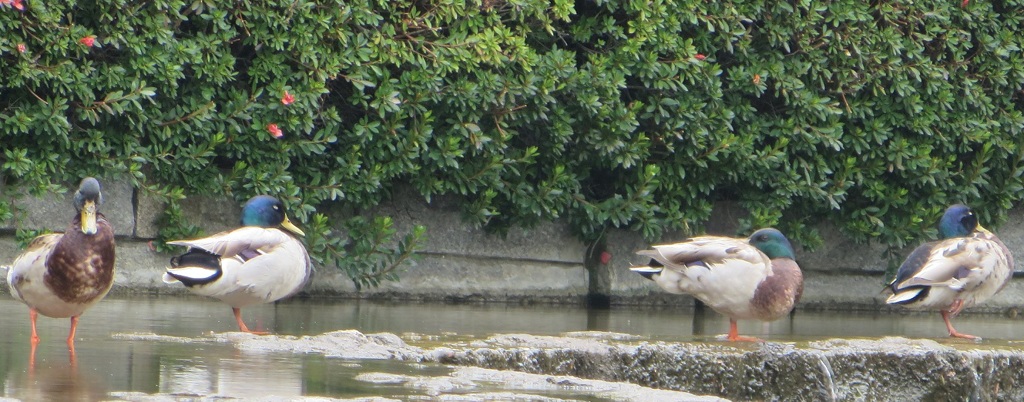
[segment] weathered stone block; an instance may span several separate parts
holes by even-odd
[[[395,282],[383,282],[379,288],[362,290],[363,294],[370,297],[381,294],[396,294],[428,299],[445,300],[502,301],[517,300],[523,297],[551,300],[559,298],[569,301],[580,301],[588,292],[588,279],[586,271],[582,265],[522,260],[496,259],[456,256],[425,255],[411,261],[400,274],[401,281]]]
[[[119,294],[144,292],[151,293],[185,293],[184,287],[180,285],[173,286],[162,282],[162,275],[169,264],[170,255],[159,253],[150,249],[146,241],[117,240],[115,281],[112,293]]]
[[[62,194],[51,194],[40,197],[27,196],[13,199],[16,208],[22,209],[25,213],[22,219],[18,221],[18,227],[6,226],[2,229],[36,229],[54,232],[64,232],[68,227],[75,213],[73,205],[73,197],[79,182],[65,184],[67,191]],[[133,195],[134,189],[127,180],[98,178],[100,182],[104,203],[99,209],[114,228],[115,235],[122,236],[130,236],[134,234],[135,224]]]
[[[204,235],[209,235],[228,230],[232,230],[240,226],[240,220],[241,208],[244,202],[238,202],[229,197],[217,197],[201,195],[191,195],[180,201],[184,222],[199,227]],[[144,239],[151,239],[157,236],[160,228],[158,222],[166,207],[166,203],[140,191],[138,199],[138,228],[135,235]]]
[[[979,222],[984,226],[997,234],[1014,256],[1016,273],[1024,273],[1024,207],[1015,207],[1008,213],[1009,219],[1006,223],[997,228],[985,222]]]
[[[605,290],[609,296],[644,296],[659,293],[665,293],[655,283],[629,270],[629,267],[635,264],[646,264],[645,258],[635,255],[637,251],[647,249],[651,245],[639,233],[620,230],[609,230],[606,235],[606,247],[611,256],[609,263],[599,268],[607,271],[609,282],[609,288]]]
[[[889,337],[878,340],[832,340],[812,342],[805,346],[775,343],[753,344],[681,343],[644,342],[637,345],[620,344],[613,342],[527,335],[496,335],[484,341],[434,354],[443,363],[616,381],[624,381],[654,388],[678,390],[741,400],[827,401],[924,400],[1021,400],[1024,396],[1024,357],[1020,351],[999,349],[975,349],[963,350],[931,341]]]
[[[137,191],[136,220],[136,227],[135,236],[144,239],[153,239],[157,237],[159,230],[159,220],[163,212],[166,207],[165,203],[150,195],[144,190]]]
[[[324,267],[314,265],[314,270],[313,277],[311,281],[302,292],[306,294],[315,295],[340,295],[357,296],[357,290],[353,281],[341,270],[334,267]]]
[[[13,236],[0,237],[0,266],[7,266],[12,264],[14,260],[22,251],[17,245]],[[5,276],[7,272],[0,272],[0,276]]]
[[[430,204],[422,200],[422,196],[412,193],[410,189],[397,189],[392,200],[381,204],[371,215],[392,216],[400,233],[407,233],[413,225],[419,224],[427,226],[426,252],[432,253],[531,260],[552,261],[581,264],[586,246],[576,238],[564,223],[542,223],[531,229],[512,228],[505,237],[489,233],[466,222],[460,213],[446,197],[436,197]]]
[[[846,271],[856,275],[865,272],[885,272],[888,262],[884,258],[886,247],[876,242],[866,244],[858,243],[854,241],[829,222],[823,222],[816,227],[823,240],[823,244],[817,249],[811,252],[802,249],[799,244],[793,244],[797,251],[797,260],[804,271]]]
[[[857,273],[858,272],[836,273],[804,270],[804,288],[802,296],[798,304],[798,308],[804,308],[830,310],[839,308],[849,310],[876,310],[884,307],[887,294],[883,294],[884,280],[880,274]]]
[[[199,195],[192,195],[181,201],[181,206],[185,220],[190,224],[198,226],[204,231],[205,235],[209,235],[238,228],[240,224],[241,208],[244,202],[238,202],[230,198],[222,197],[214,197]]]

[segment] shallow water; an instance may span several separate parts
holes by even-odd
[[[228,344],[126,341],[113,334],[153,334],[195,338],[214,332],[237,331],[230,308],[211,299],[167,297],[105,300],[82,316],[77,336],[75,365],[71,364],[65,341],[69,320],[39,317],[40,340],[34,368],[29,368],[29,323],[27,307],[4,295],[0,303],[0,359],[0,377],[3,381],[3,397],[27,400],[92,400],[128,397],[132,393],[195,396],[251,397],[324,396],[339,398],[383,396],[400,398],[411,391],[401,385],[355,381],[355,375],[368,372],[436,376],[451,372],[448,367],[387,361],[354,361],[316,355],[242,353]],[[515,306],[492,304],[455,305],[408,303],[383,303],[349,300],[294,300],[242,309],[249,328],[268,330],[281,335],[311,335],[342,329],[356,329],[364,333],[387,332],[398,334],[414,346],[431,346],[440,340],[483,337],[498,333],[528,333],[538,335],[554,335],[576,331],[604,331],[634,334],[646,340],[673,341],[713,341],[727,330],[728,320],[714,312],[696,313],[683,309],[618,308],[599,310],[562,306]],[[953,320],[958,330],[987,338],[979,344],[948,339],[939,314],[882,314],[798,312],[791,317],[771,323],[741,322],[740,332],[774,341],[800,342],[832,338],[875,338],[892,335],[935,339],[943,343],[973,347],[1018,347],[1017,320],[997,315],[964,315]]]

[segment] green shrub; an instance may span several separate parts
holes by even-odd
[[[778,225],[798,241],[812,247],[818,240],[810,225],[828,219],[857,240],[877,240],[896,249],[931,235],[939,212],[951,202],[968,202],[981,213],[982,222],[998,224],[1021,197],[1021,151],[1024,18],[1020,1],[878,3],[849,0],[826,2],[591,1],[378,2],[371,4],[298,1],[283,3],[202,1],[100,2],[25,1],[25,11],[0,7],[0,162],[0,179],[15,190],[41,193],[84,175],[130,175],[140,189],[172,201],[188,194],[231,194],[240,200],[260,192],[283,197],[300,219],[316,229],[318,259],[341,266],[354,278],[392,277],[391,261],[370,268],[347,253],[365,247],[327,233],[332,226],[315,211],[326,203],[341,203],[359,212],[386,199],[395,185],[412,185],[427,200],[436,195],[459,195],[468,220],[496,231],[558,218],[568,221],[584,240],[596,242],[609,227],[632,228],[655,240],[666,230],[698,231],[718,200],[735,200],[752,212],[742,227]],[[353,238],[381,239],[378,234],[397,235],[383,219],[342,224]],[[418,228],[389,256],[402,259],[424,233]],[[12,216],[9,203],[2,203],[0,219]]]

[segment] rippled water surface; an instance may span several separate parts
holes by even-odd
[[[27,308],[4,294],[0,300],[0,375],[4,397],[28,400],[94,400],[129,397],[132,393],[189,396],[261,397],[270,396],[324,396],[342,398],[373,396],[399,397],[409,391],[399,385],[375,384],[353,380],[358,373],[372,372],[440,376],[450,371],[449,367],[386,361],[352,361],[315,355],[250,353],[239,351],[228,344],[127,341],[114,334],[153,334],[193,338],[237,330],[229,307],[208,299],[170,297],[105,300],[82,316],[78,332],[75,364],[71,363],[65,341],[69,320],[40,317],[39,334],[42,339],[36,353],[35,367],[29,367],[29,324]],[[498,333],[524,333],[550,335],[586,330],[630,333],[655,341],[712,341],[727,330],[728,320],[710,311],[703,314],[681,309],[618,308],[598,310],[561,306],[456,305],[405,303],[380,303],[350,300],[293,300],[272,305],[257,306],[242,310],[248,326],[284,335],[311,335],[342,329],[355,329],[364,333],[389,332],[402,336],[412,345],[429,347],[439,339],[483,337]],[[798,312],[790,318],[767,324],[741,321],[740,332],[774,341],[806,341],[839,337],[875,338],[893,335],[957,343],[944,338],[945,328],[938,314],[871,314]],[[959,330],[987,338],[980,346],[1018,347],[1018,320],[996,315],[965,315],[953,321]],[[415,338],[409,334],[435,335]]]

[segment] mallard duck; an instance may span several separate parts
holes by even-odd
[[[636,254],[651,258],[649,265],[630,267],[632,271],[639,273],[670,293],[691,295],[721,314],[728,316],[730,321],[728,341],[759,341],[759,339],[738,335],[737,319],[756,319],[764,321],[773,321],[789,313],[802,294],[803,277],[790,242],[780,231],[770,228],[757,230],[747,239],[715,236],[694,237],[679,243],[653,246],[653,250],[642,250]]]
[[[251,198],[244,206],[241,215],[241,228],[198,239],[173,241],[167,244],[189,247],[185,253],[171,259],[171,265],[163,276],[164,283],[181,283],[195,294],[216,298],[231,306],[239,328],[242,332],[261,333],[249,329],[242,319],[241,308],[254,304],[273,302],[290,296],[301,290],[311,277],[312,269],[310,258],[301,242],[284,230],[304,237],[304,232],[290,222],[286,216],[283,203],[274,197],[262,195]]]
[[[1012,274],[1014,264],[1012,254],[996,235],[979,224],[976,215],[966,205],[956,204],[947,208],[939,222],[940,240],[926,243],[915,248],[899,268],[896,276],[888,285],[893,293],[887,300],[887,304],[896,304],[918,309],[938,309],[951,337],[974,339],[979,337],[958,332],[951,324],[950,317],[958,314],[964,308],[983,302],[1006,286]]]
[[[44,234],[31,241],[25,252],[18,257],[10,268],[7,278],[12,296],[29,306],[31,329],[31,343],[33,350],[39,341],[36,324],[38,314],[56,318],[70,317],[71,325],[67,341],[69,349],[73,352],[75,336],[79,317],[89,308],[104,298],[112,286],[115,266],[115,243],[113,230],[110,224],[98,210],[103,201],[99,182],[93,177],[84,178],[74,195],[73,203],[76,213],[65,233]]]

